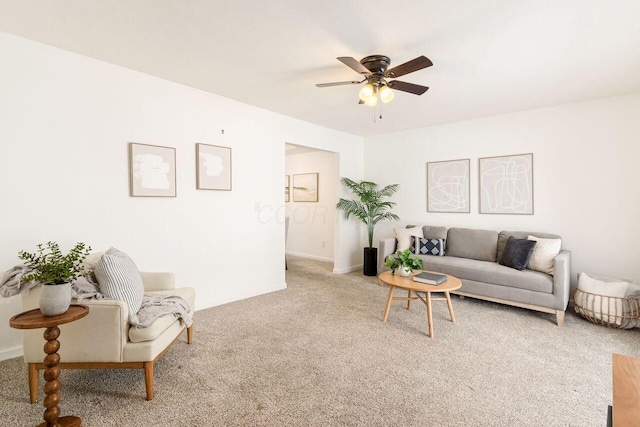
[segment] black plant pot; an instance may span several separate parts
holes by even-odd
[[[363,257],[364,262],[363,263],[363,274],[366,276],[377,276],[377,248],[373,247],[365,247]]]

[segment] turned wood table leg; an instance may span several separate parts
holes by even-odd
[[[408,295],[407,306],[407,310],[410,310],[411,306],[411,302],[412,292],[411,290],[408,290]]]
[[[59,403],[60,399],[59,391],[60,387],[60,382],[58,378],[61,370],[57,367],[60,358],[57,352],[61,346],[57,339],[60,334],[60,329],[56,326],[45,329],[44,337],[47,341],[44,346],[44,351],[47,355],[44,359],[44,364],[46,368],[44,375],[45,382],[44,389],[46,396],[44,400],[44,405],[46,409],[44,413],[44,418],[48,426],[55,426],[59,425],[58,420],[60,413]]]
[[[60,329],[56,326],[45,329],[44,337],[47,341],[44,346],[44,351],[47,355],[44,359],[43,363],[46,368],[44,374],[44,378],[46,382],[43,389],[46,396],[44,400],[44,405],[46,409],[43,416],[45,422],[40,424],[38,427],[52,427],[75,426],[80,426],[81,422],[78,417],[68,416],[60,418],[60,410],[59,406],[60,400],[60,396],[59,392],[61,384],[59,380],[60,370],[57,366],[59,363],[60,357],[57,352],[60,347],[60,343],[57,339],[60,334]]]

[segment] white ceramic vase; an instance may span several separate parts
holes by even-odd
[[[397,270],[399,275],[403,277],[406,277],[410,275],[412,271],[412,269],[408,267],[404,267],[400,266]]]
[[[40,310],[44,316],[56,316],[65,313],[69,308],[71,301],[71,287],[70,282],[58,285],[42,285],[39,306],[40,306]]]

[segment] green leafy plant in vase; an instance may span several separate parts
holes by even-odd
[[[29,267],[32,271],[21,278],[21,283],[36,282],[42,284],[40,299],[40,310],[46,316],[52,316],[65,313],[71,303],[71,291],[70,284],[79,277],[86,274],[83,267],[83,261],[92,249],[83,243],[77,243],[67,254],[63,254],[58,244],[50,241],[45,244],[38,244],[36,252],[32,253],[24,251],[19,251],[19,258],[24,261],[25,266]]]
[[[420,270],[424,268],[424,264],[422,259],[412,256],[411,250],[406,250],[402,251],[398,251],[396,254],[390,255],[385,259],[384,265],[392,270],[393,275],[397,269],[400,276],[409,276],[413,270]]]

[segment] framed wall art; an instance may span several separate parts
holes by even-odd
[[[460,213],[470,213],[470,159],[459,159],[459,160],[427,162],[427,212],[433,212]]]
[[[285,190],[284,188],[285,194],[285,202],[289,202],[290,200],[290,177],[289,175],[285,175]]]
[[[479,158],[479,213],[484,214],[513,214],[532,215],[534,211],[533,204],[533,153],[524,154]]]
[[[232,188],[232,177],[231,148],[197,143],[196,146],[196,188],[202,190],[219,190],[230,191]]]
[[[293,174],[293,202],[318,202],[318,173],[308,173],[304,174]]]
[[[135,143],[129,143],[129,165],[130,187],[130,196],[135,197],[176,197],[176,148]]]

